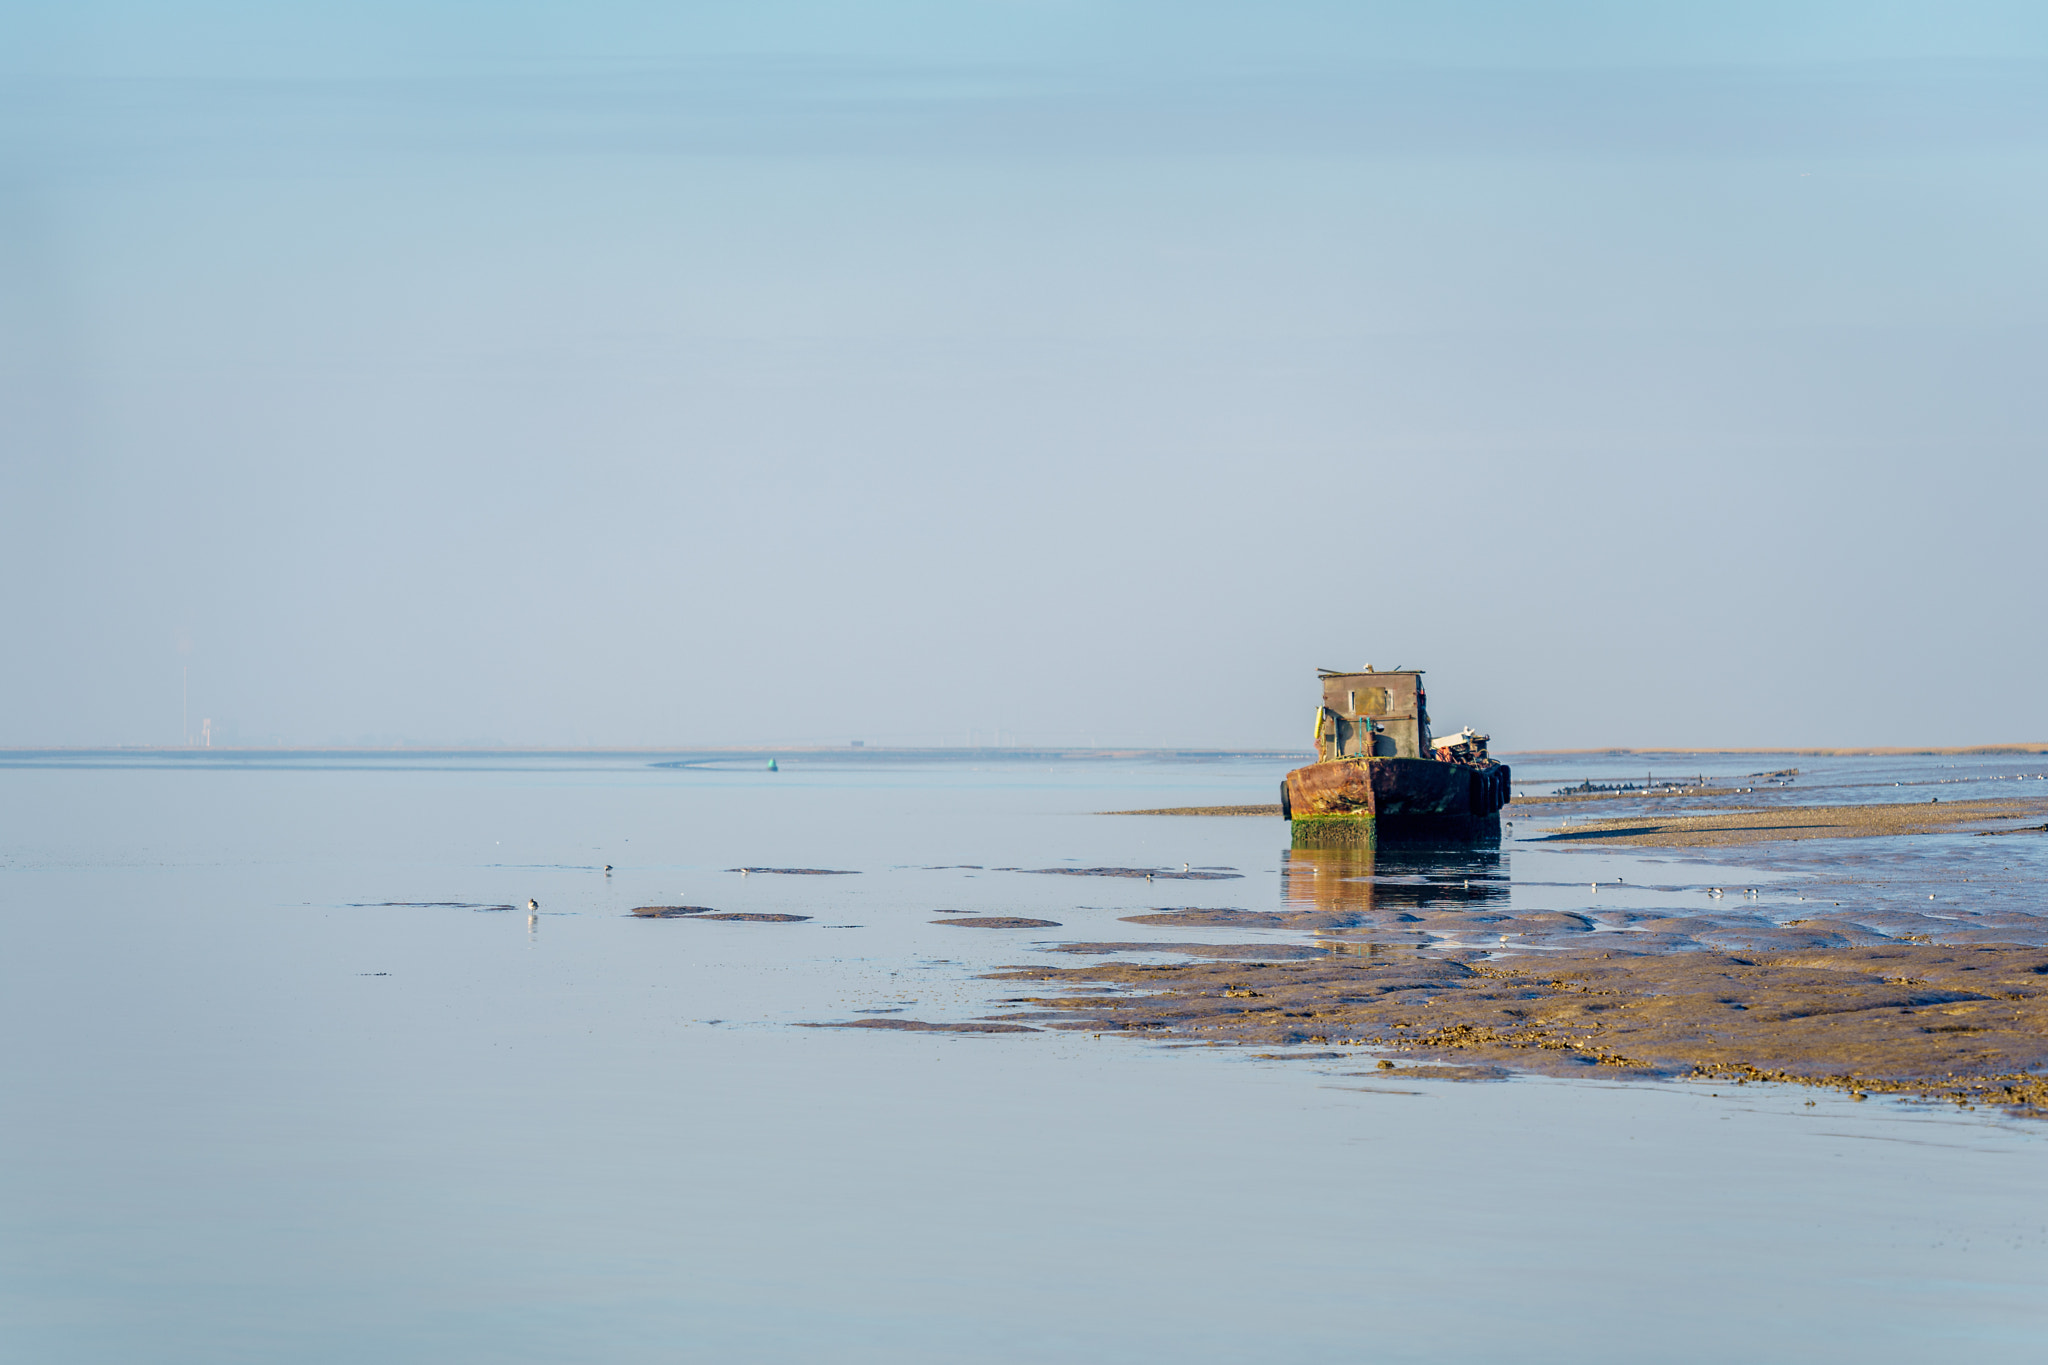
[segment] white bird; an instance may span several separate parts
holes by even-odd
[[[607,864],[603,866],[604,873],[609,874],[613,871],[613,865]]]
[[[530,913],[537,912],[538,906],[537,900],[530,898],[527,902],[527,907]]]

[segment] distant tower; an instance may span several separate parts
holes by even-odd
[[[201,742],[204,747],[210,747],[211,741],[211,722],[209,718],[202,720]]]

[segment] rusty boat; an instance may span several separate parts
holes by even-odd
[[[1509,767],[1487,756],[1488,737],[1469,728],[1442,738],[1431,736],[1422,670],[1377,671],[1369,665],[1360,673],[1318,669],[1323,701],[1316,711],[1314,736],[1317,761],[1286,774],[1281,791],[1282,815],[1291,821],[1293,847],[1302,848],[1360,847],[1383,842],[1479,841],[1499,839],[1501,810],[1511,799]]]

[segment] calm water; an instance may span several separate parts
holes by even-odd
[[[975,977],[1057,940],[1165,939],[1117,918],[1166,905],[1280,907],[1286,828],[1276,820],[1100,817],[1119,807],[1270,800],[1284,762],[847,765],[657,769],[632,759],[0,765],[0,1005],[9,1042],[0,1065],[0,1360],[32,1362],[1531,1360],[2036,1360],[2048,1316],[2048,1129],[2008,1120],[1802,1092],[1529,1081],[1461,1085],[1348,1075],[1359,1068],[1069,1033],[961,1037],[794,1028],[879,1010],[925,1019],[975,1018],[1016,988]],[[1524,819],[1479,890],[1514,909],[1595,908],[1590,881],[1626,877],[1628,906],[1697,905],[1706,885],[1744,877],[1764,891],[1752,913],[1784,918],[1829,872],[1813,845],[1765,872],[1535,846]],[[1916,799],[2006,794],[2041,764],[1717,759],[1722,774],[1801,765],[1788,800]],[[1913,858],[1928,879],[1999,859],[2003,917],[2040,912],[2041,853],[2026,840],[1940,836],[1858,855]],[[995,871],[1066,864],[1232,867],[1241,879],[1163,884]],[[654,902],[811,916],[792,924],[632,920],[626,910]],[[1517,763],[1526,791],[1635,773],[1640,761]],[[1051,918],[1059,929],[973,932],[929,923],[946,911]],[[1389,890],[1451,883],[1449,870],[1388,868]],[[739,865],[845,868],[840,877],[737,876]],[[1246,943],[1258,930],[1177,935]]]

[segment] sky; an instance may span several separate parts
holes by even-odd
[[[209,723],[215,744],[617,746],[801,743],[1306,746],[1320,667],[1425,667],[1438,730],[1473,724],[1503,748],[1963,744],[2048,739],[2041,521],[2048,467],[2048,8],[2030,4],[1148,2],[832,3],[0,3],[0,746],[180,745]]]

